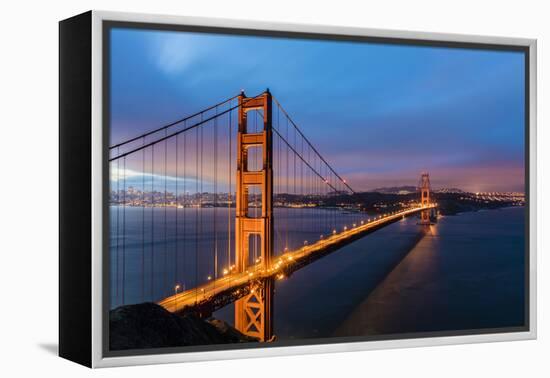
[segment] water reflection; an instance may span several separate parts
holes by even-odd
[[[372,293],[365,298],[333,332],[333,336],[348,336],[492,328],[522,326],[524,322],[524,233],[525,211],[522,207],[483,212],[462,214],[458,216],[441,218],[437,226],[431,226],[427,234],[377,287]]]
[[[287,279],[276,282],[274,297],[274,332],[279,340],[339,336],[353,336],[520,326],[524,321],[524,230],[525,212],[523,207],[465,214],[440,218],[438,223],[427,228],[419,226],[416,218],[407,218],[367,236],[323,258],[295,273]],[[234,314],[232,305],[213,314],[232,323]]]

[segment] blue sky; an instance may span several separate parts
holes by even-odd
[[[201,109],[236,94],[243,88],[248,94],[256,94],[268,87],[320,151],[356,190],[367,190],[382,186],[415,185],[421,171],[429,171],[434,187],[458,187],[473,191],[504,190],[524,190],[524,58],[522,53],[511,52],[348,42],[341,42],[127,29],[112,29],[111,37],[111,145]]]

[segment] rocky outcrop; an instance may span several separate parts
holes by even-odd
[[[110,323],[109,334],[111,350],[141,349],[201,345],[235,343],[257,341],[256,339],[246,336],[224,322],[216,319],[204,320],[192,315],[186,315],[182,316],[170,313],[162,307],[153,303],[143,303],[141,304],[122,306],[110,311]]]

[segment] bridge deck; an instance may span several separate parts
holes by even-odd
[[[342,245],[356,239],[366,233],[371,232],[405,217],[412,215],[421,211],[437,207],[433,204],[428,206],[411,208],[398,212],[377,218],[368,222],[322,239],[313,244],[305,246],[299,249],[287,252],[275,258],[272,267],[264,270],[261,263],[248,267],[248,271],[241,273],[231,273],[202,285],[168,297],[157,303],[171,312],[179,312],[194,307],[198,304],[206,302],[218,295],[245,286],[250,283],[267,278],[284,278],[284,272],[293,271],[305,265],[317,255],[321,256],[328,251],[336,249]]]

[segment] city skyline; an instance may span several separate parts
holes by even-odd
[[[202,191],[196,191],[192,189],[184,189],[181,187],[176,188],[175,183],[166,187],[166,194],[170,196],[185,196],[194,196],[203,194],[212,195],[216,195],[220,197],[229,195],[228,191],[219,190],[215,192],[206,186]],[[161,194],[165,192],[163,183],[160,183],[156,188],[152,189],[150,185],[144,189],[137,182],[135,186],[127,182],[126,191],[123,185],[117,188],[116,183],[110,190],[112,196],[118,193],[143,193],[147,195],[152,193]],[[404,185],[393,187],[383,187],[370,190],[357,192],[358,194],[378,192],[397,194],[409,194],[416,193],[419,189],[412,190],[413,185]],[[510,194],[525,195],[524,191],[494,191],[472,192],[465,191],[460,188],[450,188],[443,187],[439,188],[432,188],[433,193],[462,193],[477,194],[481,193]],[[285,195],[307,196],[312,194],[294,193],[291,191],[275,193],[276,196]],[[325,196],[330,196],[338,192],[320,192],[316,195]],[[231,191],[231,196],[235,197],[235,192]],[[184,180],[180,178],[179,181],[183,182]],[[344,191],[340,193],[346,193]]]
[[[252,95],[268,88],[288,106],[294,119],[342,175],[360,192],[390,186],[415,185],[419,171],[430,171],[435,187],[457,187],[471,192],[494,191],[524,191],[524,63],[522,54],[513,52],[391,45],[369,43],[341,42],[220,35],[180,32],[115,29],[111,31],[111,65],[111,144],[152,129],[203,108],[208,104],[235,94],[244,89]],[[143,181],[140,170],[133,170],[132,179]],[[298,51],[297,59],[286,59]]]

